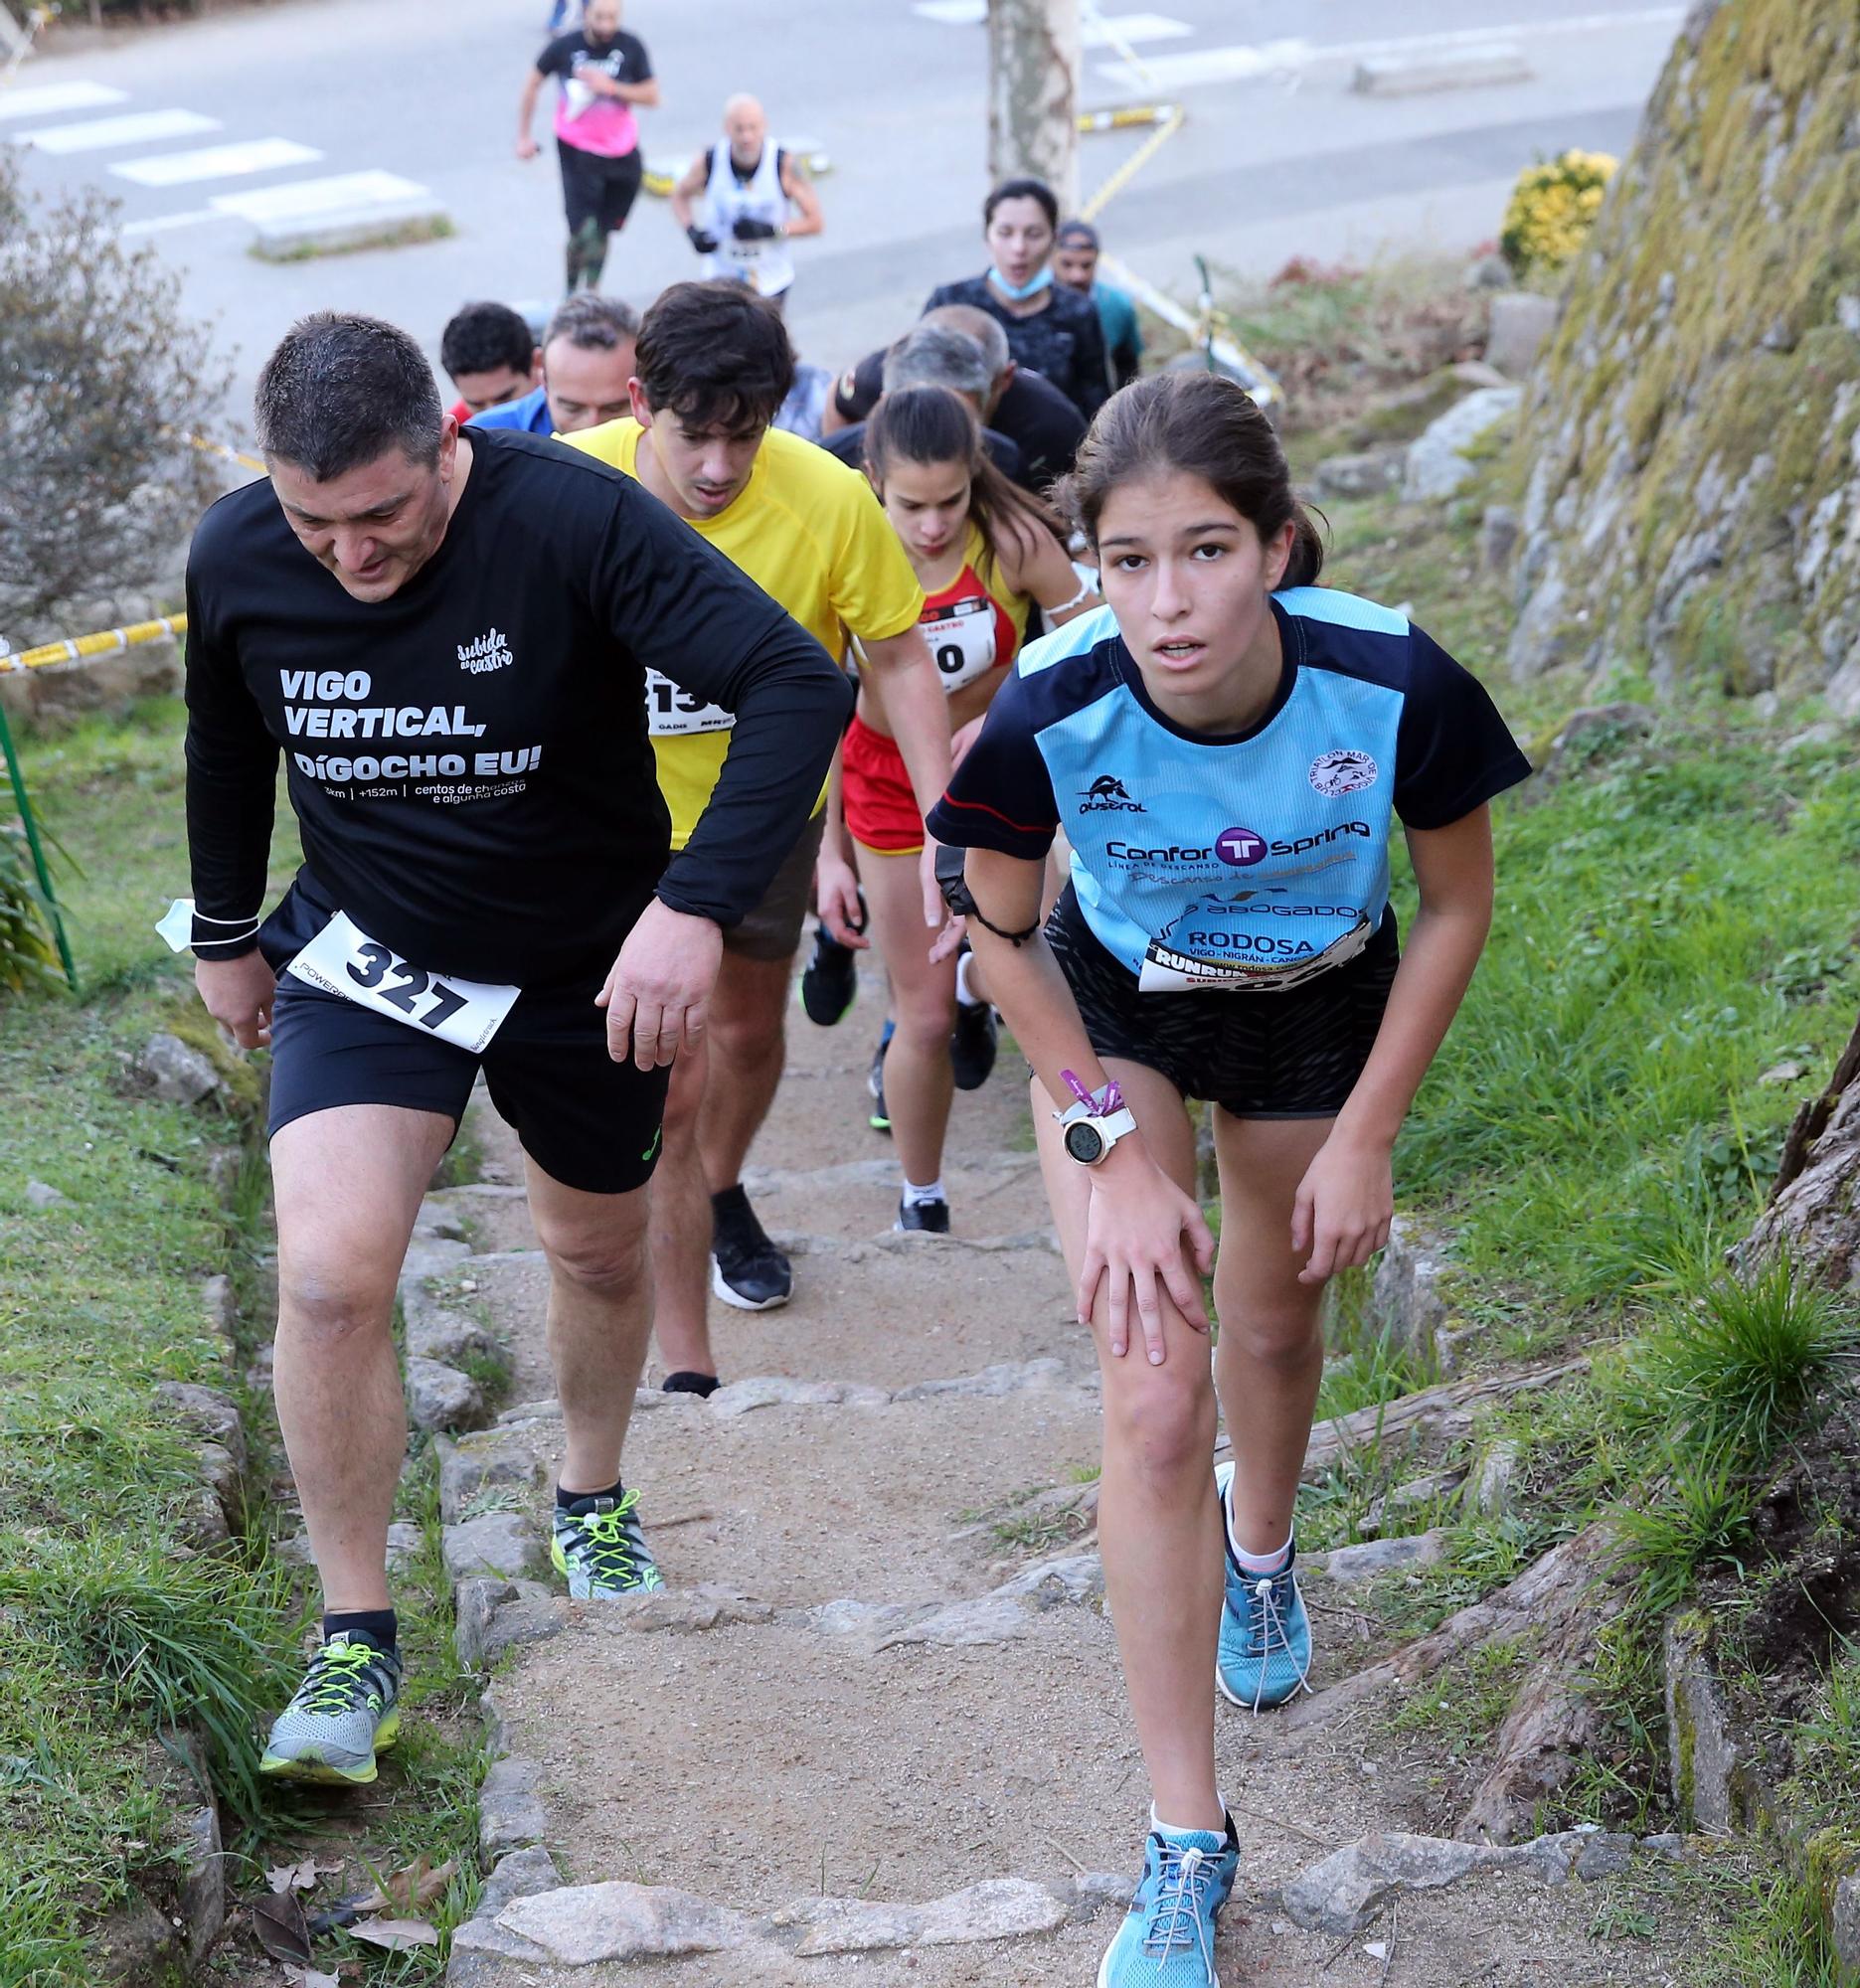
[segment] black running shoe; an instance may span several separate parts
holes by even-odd
[[[883,1070],[888,1040],[882,1040],[874,1055],[868,1077],[868,1088],[873,1100],[868,1121],[872,1129],[890,1135],[892,1125],[883,1090]]]
[[[713,1197],[713,1290],[718,1298],[737,1309],[760,1311],[784,1306],[791,1294],[792,1274],[789,1260],[764,1232],[740,1185]]]
[[[801,1003],[808,1019],[820,1027],[832,1027],[842,1020],[854,1004],[857,994],[856,953],[833,938],[823,922],[816,927],[813,953],[800,978]]]
[[[995,1012],[988,1003],[965,1004],[958,1001],[955,1024],[948,1043],[955,1086],[958,1090],[971,1091],[980,1087],[990,1075],[996,1063],[998,1028]]]
[[[899,1213],[895,1226],[895,1233],[915,1233],[945,1235],[949,1234],[949,1209],[945,1200],[921,1201],[913,1203],[901,1199]]]

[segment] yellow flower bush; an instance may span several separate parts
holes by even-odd
[[[1618,161],[1606,154],[1572,149],[1526,168],[1518,177],[1506,209],[1499,243],[1500,250],[1518,275],[1537,269],[1554,270],[1565,266],[1580,249],[1594,222]]]

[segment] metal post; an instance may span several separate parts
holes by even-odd
[[[57,948],[69,985],[75,995],[79,990],[79,980],[62,913],[26,787],[22,769],[4,706],[0,703],[0,747],[4,752],[15,801],[24,827],[39,886],[52,921]]]

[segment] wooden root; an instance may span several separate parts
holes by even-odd
[[[1590,1363],[1586,1356],[1545,1369],[1483,1377],[1433,1388],[1314,1425],[1307,1447],[1303,1472],[1309,1476],[1354,1451],[1419,1428],[1457,1437],[1469,1432],[1475,1406],[1552,1386],[1588,1371]]]
[[[1495,1740],[1495,1756],[1454,1832],[1463,1840],[1504,1844],[1535,1833],[1535,1806],[1565,1783],[1600,1737],[1605,1711],[1582,1686],[1597,1633],[1624,1607],[1628,1596],[1625,1576],[1614,1565],[1612,1528],[1600,1520],[1542,1556],[1505,1585],[1381,1662],[1285,1709],[1284,1728],[1295,1732],[1328,1725],[1388,1687],[1411,1688],[1479,1647],[1502,1641],[1517,1641],[1530,1651],[1531,1671]]]

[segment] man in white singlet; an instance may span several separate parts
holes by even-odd
[[[795,238],[820,234],[825,224],[817,196],[799,161],[768,138],[765,112],[757,98],[740,93],[727,100],[724,112],[725,144],[709,147],[688,169],[671,195],[672,214],[703,258],[706,278],[742,280],[780,308],[795,274],[787,244]]]

